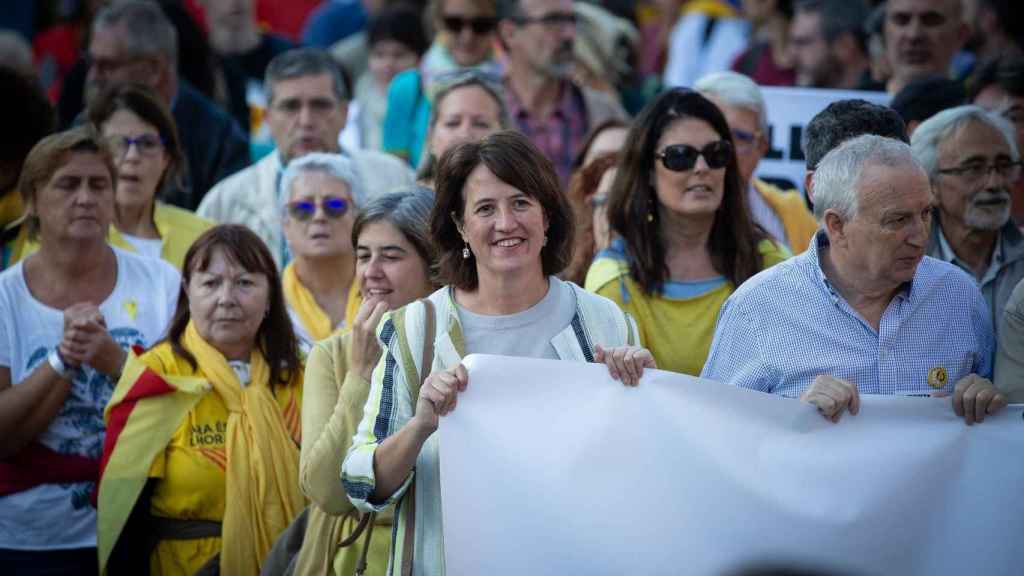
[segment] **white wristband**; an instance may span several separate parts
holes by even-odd
[[[57,349],[56,348],[47,355],[47,360],[52,369],[62,378],[68,378],[72,371],[70,368],[65,365]]]

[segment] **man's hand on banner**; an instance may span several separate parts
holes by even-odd
[[[991,415],[1006,407],[1008,403],[1006,396],[999,392],[990,380],[981,377],[976,374],[969,374],[958,381],[955,386],[952,401],[954,410],[957,416],[963,417],[966,424],[971,425],[976,422],[981,423],[987,415]]]
[[[645,368],[657,369],[653,355],[646,348],[635,346],[625,346],[615,347],[604,349],[598,344],[595,348],[595,361],[599,363],[605,363],[609,370],[610,376],[628,386],[637,386]]]
[[[466,389],[468,382],[468,372],[461,363],[452,368],[433,373],[428,377],[421,387],[414,418],[419,420],[422,428],[431,432],[437,429],[439,416],[446,415],[456,408],[458,394]]]
[[[848,409],[853,416],[859,412],[860,403],[858,390],[854,383],[824,374],[816,377],[811,386],[800,396],[801,400],[815,405],[823,416],[833,422],[838,422],[843,412]]]

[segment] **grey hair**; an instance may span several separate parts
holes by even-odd
[[[769,127],[766,112],[766,105],[760,88],[752,79],[742,74],[730,71],[723,71],[705,75],[694,84],[694,89],[705,96],[720,100],[727,105],[747,109],[757,114],[758,120],[762,133],[767,137]]]
[[[434,194],[431,189],[418,185],[410,185],[370,200],[360,211],[352,227],[352,246],[357,246],[360,234],[367,225],[383,220],[393,225],[413,246],[424,262],[429,276],[429,272],[436,262],[436,244],[430,236],[430,221],[431,211],[434,205]]]
[[[351,99],[350,92],[342,69],[324,49],[305,47],[292,49],[282,53],[271,60],[267,66],[264,78],[264,84],[268,103],[272,104],[274,100],[274,90],[275,84],[281,81],[301,77],[325,74],[330,75],[335,96],[342,102],[346,102]]]
[[[324,173],[347,184],[355,208],[361,207],[365,202],[365,192],[356,167],[350,159],[339,154],[315,152],[290,161],[282,174],[279,192],[279,201],[283,217],[288,217],[285,208],[291,198],[292,188],[296,180],[305,174],[314,173]]]
[[[124,33],[122,40],[129,55],[146,57],[159,56],[166,58],[172,65],[176,64],[178,55],[178,37],[176,29],[158,4],[149,0],[127,0],[112,2],[98,12],[93,22],[93,31],[120,26]]]
[[[911,146],[914,156],[932,179],[938,174],[938,149],[941,144],[961,129],[969,124],[978,123],[992,128],[1000,134],[1010,149],[1010,154],[1013,161],[1019,161],[1019,152],[1013,127],[1005,118],[975,105],[965,105],[943,110],[919,125],[911,137]]]
[[[867,165],[879,165],[888,167],[919,166],[908,145],[897,140],[877,135],[865,134],[846,141],[826,154],[813,174],[814,203],[814,215],[821,222],[826,211],[831,209],[848,221],[856,216],[858,209],[857,187],[864,169]]]

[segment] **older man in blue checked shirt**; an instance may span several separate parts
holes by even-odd
[[[993,329],[986,304],[973,279],[953,265],[925,256],[933,208],[928,177],[903,142],[867,134],[847,141],[827,154],[814,173],[815,214],[822,226],[806,252],[760,273],[743,284],[723,305],[703,377],[769,393],[798,397],[815,405],[826,418],[837,422],[845,411],[857,414],[860,394],[909,395],[952,394],[953,410],[970,425],[1006,406],[1006,398],[992,386]]]

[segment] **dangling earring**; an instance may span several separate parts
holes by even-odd
[[[469,259],[471,255],[471,252],[468,246],[467,242],[462,250],[462,255],[463,259]]]
[[[548,241],[548,238],[546,234],[543,236],[542,247],[546,246]]]

